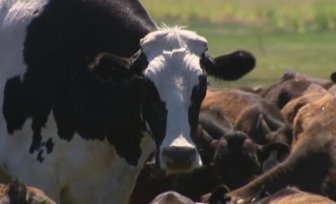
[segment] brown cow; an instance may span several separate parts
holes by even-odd
[[[281,112],[287,120],[291,123],[293,123],[295,117],[301,108],[307,104],[321,97],[326,94],[327,90],[324,88],[320,86],[315,84],[311,84],[302,94],[302,95],[290,101],[282,108]]]
[[[324,196],[319,195],[302,191],[294,187],[288,187],[278,191],[271,195],[266,196],[265,198],[259,199],[254,199],[250,201],[243,202],[240,204],[336,204],[336,202],[335,202]],[[223,193],[227,192],[226,188],[222,186],[217,187],[212,193],[205,196],[203,197],[210,196],[209,200],[209,204],[228,204],[231,202],[228,202],[227,198],[225,198]]]
[[[204,148],[213,156],[210,168],[212,175],[216,178],[221,178],[215,183],[223,182],[230,188],[234,189],[245,184],[261,173],[266,169],[271,168],[267,165],[271,165],[279,162],[278,160],[287,156],[289,148],[286,144],[273,142],[266,145],[258,145],[244,133],[240,131],[233,131],[225,135],[218,139],[214,139],[208,135],[204,134],[201,135],[204,143],[208,143],[208,147]],[[276,158],[271,157],[273,152],[277,154]]]
[[[233,203],[250,200],[263,188],[272,193],[286,186],[295,186],[302,190],[313,193],[317,193],[330,198],[336,201],[336,114],[336,87],[334,86],[321,97],[308,103],[299,110],[294,120],[295,139],[292,145],[290,154],[283,162],[244,186],[240,188],[230,192],[226,195]]]
[[[292,139],[292,130],[290,125],[282,115],[279,109],[272,103],[258,95],[251,93],[235,89],[221,89],[209,88],[201,108],[202,110],[207,109],[213,110],[214,109],[220,110],[222,114],[232,121],[236,129],[244,132],[256,142],[259,144],[266,144],[270,142],[281,142],[286,144],[290,144]]]
[[[333,201],[324,196],[319,195],[302,191],[295,188],[286,188],[279,191],[274,194],[267,197],[259,201],[255,202],[252,203],[254,204],[336,204],[336,202]]]
[[[333,85],[336,77],[335,73],[330,75],[331,80],[323,79],[312,77],[299,73],[295,71],[290,70],[285,72],[278,82],[274,84],[269,87],[259,91],[259,94],[265,98],[272,101],[281,109],[291,100],[300,96],[311,84],[315,84],[327,89]]]

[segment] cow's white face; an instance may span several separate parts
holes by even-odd
[[[144,73],[148,86],[149,92],[144,105],[148,105],[147,114],[145,114],[158,146],[160,166],[169,173],[189,171],[202,165],[199,154],[192,139],[195,133],[200,104],[205,95],[207,84],[205,74],[200,65],[200,57],[207,49],[207,43],[206,39],[190,31],[182,30],[178,28],[167,28],[151,33],[141,40],[142,49],[147,58],[149,64]]]

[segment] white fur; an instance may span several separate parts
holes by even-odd
[[[146,55],[148,60],[151,61],[153,58],[162,53],[162,49],[164,48],[164,51],[168,51],[173,52],[171,51],[182,49],[186,49],[190,52],[195,54],[199,56],[207,50],[207,41],[204,37],[197,35],[194,31],[184,30],[179,27],[163,27],[156,31],[150,33],[141,40],[141,44],[142,48]]]
[[[1,107],[3,106],[4,96],[4,89],[7,79],[17,75],[21,75],[25,72],[26,68],[23,62],[23,46],[25,35],[25,30],[28,25],[34,18],[33,12],[37,9],[42,9],[42,11],[48,0],[0,0],[0,61],[0,101]],[[7,135],[6,123],[1,110],[0,119],[0,151],[2,151],[6,145]],[[7,154],[0,153],[0,161],[3,161],[3,159]]]
[[[14,135],[10,135],[3,150],[6,154],[11,156],[5,158],[5,163],[8,171],[14,176],[28,184],[42,189],[52,198],[61,203],[79,203],[83,204],[96,203],[125,203],[128,198],[135,183],[136,178],[149,154],[155,149],[155,145],[150,136],[146,134],[142,141],[141,146],[143,153],[140,159],[137,167],[130,166],[124,159],[119,157],[112,146],[106,141],[93,141],[83,140],[77,135],[69,142],[58,138],[55,129],[55,121],[53,115],[50,115],[47,123],[41,134],[48,137],[42,139],[45,141],[52,137],[55,147],[51,154],[43,153],[44,161],[41,163],[36,160],[37,152],[32,155],[28,153],[31,142],[31,120],[27,120],[22,131],[17,131]]]
[[[159,93],[161,100],[166,103],[166,108],[168,112],[165,138],[160,146],[161,151],[167,147],[178,146],[191,147],[195,148],[190,135],[190,127],[188,119],[188,111],[191,104],[191,96],[194,86],[198,84],[199,76],[203,74],[200,64],[200,55],[206,51],[207,47],[207,41],[202,37],[193,32],[182,30],[179,28],[167,28],[151,33],[141,40],[142,49],[150,62],[145,72],[145,76],[153,81]],[[198,155],[193,164],[194,168],[201,165],[200,156]],[[165,164],[160,158],[160,163],[162,168],[166,168]]]

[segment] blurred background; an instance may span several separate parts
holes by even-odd
[[[179,25],[184,26],[206,37],[209,43],[209,52],[213,57],[239,49],[245,49],[250,51],[257,57],[257,64],[255,70],[236,82],[227,82],[223,83],[217,80],[211,79],[212,85],[229,87],[242,86],[264,86],[277,81],[284,71],[290,69],[312,76],[324,78],[328,78],[331,73],[336,70],[336,0],[140,0],[144,6],[158,25],[166,24],[170,26]]]

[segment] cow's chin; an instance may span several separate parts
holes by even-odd
[[[202,167],[202,163],[199,157],[193,164],[189,165],[181,165],[165,164],[161,164],[162,169],[165,171],[166,175],[176,174],[187,173],[191,172],[196,169]]]

